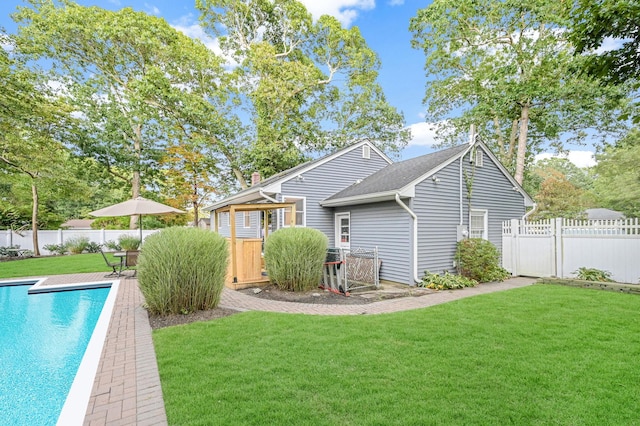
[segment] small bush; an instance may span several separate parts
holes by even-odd
[[[94,242],[89,242],[85,250],[89,253],[99,253],[102,246],[102,244]]]
[[[121,251],[122,249],[119,244],[115,241],[111,240],[107,241],[104,244],[105,247],[112,251]]]
[[[88,246],[90,242],[89,238],[80,236],[78,237],[73,237],[68,240],[65,244],[68,251],[73,254],[79,254],[83,253]]]
[[[14,245],[5,247],[0,246],[0,256],[3,257],[13,257],[17,256],[17,253],[9,250],[18,249],[20,248],[20,245]]]
[[[217,233],[197,228],[175,228],[164,229],[146,238],[137,263],[138,284],[145,299],[149,312],[153,314],[186,313],[214,308],[218,305],[225,281],[229,253],[226,240]]]
[[[127,251],[134,251],[139,249],[140,243],[140,238],[139,236],[123,234],[118,238],[118,243],[121,249]]]
[[[57,255],[63,255],[67,253],[67,246],[64,244],[47,244],[42,247],[46,250]]]
[[[315,229],[299,227],[301,228],[283,228],[270,235],[265,241],[264,254],[265,264],[270,280],[281,289],[293,291],[303,291],[315,288],[319,285],[322,274],[323,264],[325,260],[328,243],[327,237],[321,232]]]
[[[452,289],[459,289],[467,287],[474,287],[478,284],[475,280],[459,275],[450,274],[446,271],[441,275],[436,274],[425,271],[422,281],[418,286],[437,290]]]
[[[485,282],[502,281],[509,277],[510,273],[500,266],[500,255],[496,247],[490,242],[486,240],[478,238],[471,238],[458,242],[456,254],[457,265],[459,274],[466,277],[481,283]]]
[[[576,278],[582,280],[590,281],[609,282],[615,282],[611,277],[611,273],[608,271],[601,270],[594,268],[579,267],[577,271],[573,271],[573,274],[577,274]]]

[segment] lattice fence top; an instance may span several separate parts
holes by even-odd
[[[581,235],[585,236],[606,235],[631,236],[636,236],[640,235],[640,223],[636,217],[632,219],[610,220],[583,220],[561,219],[551,219],[536,221],[516,220],[503,222],[502,227],[502,231],[503,235],[511,235],[515,234],[519,235],[538,236],[553,235],[557,233],[564,235]]]

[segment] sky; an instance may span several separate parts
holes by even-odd
[[[412,139],[400,155],[402,160],[432,152],[437,149],[433,147],[436,142],[428,124],[424,120],[425,107],[423,101],[425,91],[426,77],[423,69],[425,57],[422,51],[411,48],[410,43],[412,35],[408,29],[410,19],[416,15],[418,10],[427,6],[430,1],[406,0],[301,0],[316,19],[325,13],[334,16],[346,27],[358,26],[369,47],[377,53],[382,63],[379,73],[379,82],[382,86],[389,103],[404,114],[406,126],[412,130]],[[216,43],[198,26],[199,13],[195,8],[195,0],[75,0],[79,5],[96,6],[112,10],[128,7],[153,15],[163,17],[168,23],[191,37],[200,39],[211,47]],[[16,26],[9,16],[23,0],[0,0],[0,25],[10,32],[15,32]],[[569,159],[580,167],[593,165],[593,147],[570,147]],[[554,154],[550,152],[542,155],[538,158],[549,158]]]

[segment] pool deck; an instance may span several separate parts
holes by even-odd
[[[143,298],[135,278],[120,277],[120,286],[85,417],[84,424],[89,426],[108,425],[118,426],[129,425],[167,425],[167,421],[156,359],[147,312],[142,306]],[[501,283],[487,283],[476,287],[453,291],[444,291],[420,297],[405,297],[377,302],[366,305],[321,305],[275,301],[257,298],[227,289],[223,293],[220,306],[242,311],[251,310],[322,315],[348,315],[388,313],[431,306],[466,297],[526,286],[534,283],[536,279],[516,277]],[[49,276],[43,285],[67,284],[105,281],[104,272],[98,273]]]

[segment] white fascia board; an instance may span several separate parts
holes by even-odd
[[[275,182],[262,188],[262,192],[263,192],[267,194],[272,195],[281,193],[281,189],[282,183],[290,179],[283,179],[285,180]],[[298,176],[297,173],[296,176]]]
[[[389,191],[372,194],[368,194],[331,200],[321,201],[320,205],[324,207],[337,207],[342,206],[362,204],[379,202],[384,201],[390,201],[395,199],[395,195],[399,192],[394,190],[395,191]],[[414,195],[403,195],[401,192],[401,196],[411,197]]]

